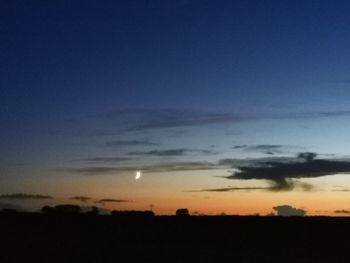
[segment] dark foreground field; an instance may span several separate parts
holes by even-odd
[[[0,219],[1,234],[0,262],[113,262],[269,262],[350,262],[350,218],[323,218],[317,217],[295,218],[265,217],[189,217],[185,218],[171,217],[129,218],[124,217],[83,215],[8,214],[1,214]]]

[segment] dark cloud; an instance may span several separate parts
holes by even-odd
[[[272,184],[271,189],[278,190],[293,190],[297,182],[294,179],[319,177],[329,175],[334,175],[340,173],[346,173],[350,172],[350,160],[337,160],[313,159],[318,155],[314,153],[299,153],[297,157],[291,158],[263,158],[263,162],[261,159],[246,160],[246,163],[235,165],[232,166],[237,169],[231,176],[225,177],[229,179],[240,179],[244,180],[255,179],[269,180]],[[229,164],[230,159],[220,161]],[[306,190],[312,186],[304,185]]]
[[[299,179],[306,178],[312,178],[350,172],[350,159],[316,159],[317,154],[310,152],[303,152],[294,157],[270,157],[250,159],[222,159],[216,162],[205,162],[201,161],[189,162],[172,162],[150,165],[104,166],[96,166],[72,168],[60,169],[66,172],[89,175],[118,174],[128,172],[134,172],[138,170],[145,172],[163,172],[226,169],[232,168],[232,174],[228,176],[221,176],[221,178],[246,180],[255,179],[268,181],[271,185],[261,188],[270,191],[282,191],[291,190],[298,188],[304,191],[309,191],[313,189],[312,185],[304,182],[300,182]],[[157,156],[170,156],[163,153],[146,152],[149,154],[154,154]],[[171,154],[183,155],[184,151],[171,152]],[[205,189],[203,190],[230,191],[227,189]],[[232,188],[231,191],[240,190]]]
[[[273,208],[277,213],[278,216],[304,216],[306,215],[306,211],[302,209],[298,209],[293,207],[289,205],[283,205],[274,207]]]
[[[18,193],[14,193],[12,194],[4,194],[0,195],[0,199],[16,199],[20,200],[33,199],[53,199],[53,197],[48,195],[42,195],[32,194]]]
[[[284,157],[266,157],[262,158],[257,158],[251,159],[247,158],[243,159],[233,158],[220,159],[218,162],[218,165],[227,166],[231,166],[232,168],[236,168],[240,166],[252,166],[263,165],[267,162],[269,162],[290,163],[292,161],[296,160],[296,158]],[[300,161],[302,161],[301,158]]]
[[[121,166],[117,167],[111,166],[107,167],[103,166],[72,168],[61,169],[59,170],[71,173],[76,173],[84,175],[99,175],[115,173],[116,174],[126,172],[134,172],[138,170],[145,172],[160,172],[183,171],[206,170],[215,169],[219,169],[220,167],[213,163],[207,162],[175,162],[171,163],[166,163],[153,165],[137,166]]]
[[[259,145],[251,146],[251,148],[253,148],[257,150],[272,150],[279,149],[285,147],[284,145],[270,145],[266,144],[268,145]]]
[[[310,191],[314,189],[314,186],[308,183],[300,182],[294,182],[294,185],[298,186],[304,191]]]
[[[182,156],[190,154],[200,154],[205,155],[216,154],[216,152],[212,150],[191,149],[181,148],[180,148],[178,149],[156,150],[146,151],[138,151],[130,152],[127,154],[132,155],[152,156]]]
[[[311,152],[302,152],[304,153],[300,153],[298,154],[298,158],[302,158],[307,160],[306,161],[310,162],[311,161],[318,156],[316,155],[318,154]]]
[[[348,210],[335,210],[334,213],[339,214],[350,214],[350,211]]]
[[[151,141],[147,139],[139,139],[137,140],[120,140],[110,141],[105,144],[108,147],[112,147],[133,146],[157,146],[160,144]]]
[[[62,169],[64,171],[72,173],[78,173],[86,175],[94,175],[99,174],[116,173],[121,172],[130,171],[131,167],[130,169],[123,169],[123,167],[82,167],[78,168],[74,168]]]
[[[77,196],[70,198],[73,200],[81,201],[82,202],[86,202],[92,199],[92,198],[84,196]]]
[[[126,157],[93,157],[95,158],[92,158],[82,159],[78,161],[93,162],[103,162],[107,163],[112,162],[121,162],[133,160],[132,158]]]
[[[259,145],[236,145],[232,148],[236,150],[242,150],[252,152],[258,152],[270,155],[293,152],[296,150],[300,150],[302,148],[301,147],[286,145],[265,144],[261,144]]]
[[[236,145],[231,148],[235,149],[245,149],[249,146],[247,145]]]
[[[109,203],[116,203],[127,202],[131,202],[131,200],[114,199],[111,198],[104,198],[106,199],[101,199],[95,202],[96,203],[100,204]]]
[[[186,150],[184,149],[171,149],[169,150],[160,150],[144,151],[140,151],[130,152],[127,154],[131,155],[135,155],[152,156],[182,156],[186,154]]]
[[[221,188],[205,189],[197,190],[185,191],[188,192],[226,192],[245,191],[254,191],[258,190],[271,191],[273,192],[277,190],[283,190],[281,189],[275,189],[277,188],[273,185],[274,186],[264,187],[229,187]],[[309,184],[305,183],[297,182],[293,182],[293,187],[297,187],[303,190],[304,191],[309,191],[313,189],[313,186]]]
[[[260,190],[268,190],[271,188],[267,187],[229,187],[225,188],[221,188],[207,189],[195,190],[185,191],[188,192],[226,192],[243,191]]]

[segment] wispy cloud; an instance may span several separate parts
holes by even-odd
[[[99,166],[95,166],[93,167],[87,167],[71,168],[59,169],[61,170],[70,173],[76,173],[86,175],[98,175],[114,173],[118,173],[130,171],[135,171],[135,168],[131,167],[109,167]]]
[[[140,139],[136,140],[115,140],[106,142],[105,146],[106,145],[108,147],[118,147],[129,146],[127,147],[134,146],[157,146],[160,144],[151,141],[147,139]]]
[[[32,199],[53,199],[53,197],[48,195],[29,194],[24,193],[15,193],[11,194],[2,194],[0,195],[0,199],[17,199],[21,200]]]
[[[75,173],[85,175],[93,175],[114,174],[118,174],[128,172],[134,172],[138,170],[145,172],[160,172],[183,171],[206,170],[223,168],[211,162],[173,162],[171,163],[166,163],[151,165],[146,165],[142,166],[138,165],[132,166],[117,166],[119,167],[111,166],[101,166],[87,167],[71,168],[59,169],[63,171],[70,173]]]
[[[334,213],[337,214],[350,214],[350,210],[346,210],[342,209],[343,210],[335,210]]]
[[[131,202],[131,200],[114,199],[112,199],[114,198],[104,198],[106,199],[101,199],[95,202],[96,203],[100,204],[109,203],[116,203],[127,202]]]
[[[342,117],[350,117],[350,110],[326,111],[293,112],[277,113],[252,113],[230,112],[211,112],[198,110],[170,109],[136,109],[120,109],[106,112],[94,115],[94,121],[98,121],[99,128],[82,133],[82,131],[67,131],[61,130],[51,131],[47,131],[50,135],[55,134],[70,136],[110,136],[123,134],[131,132],[135,133],[139,132],[144,136],[147,131],[151,132],[160,129],[170,131],[180,128],[183,130],[190,127],[195,127],[226,124],[235,124],[244,122],[268,119],[274,120],[297,119],[308,119]],[[160,144],[147,139],[135,139],[133,140],[112,140],[105,143],[105,147],[121,147],[126,146],[130,147],[137,146],[155,146]],[[228,135],[233,134],[228,130],[223,131]],[[238,134],[234,130],[233,135]]]
[[[350,116],[350,110],[341,110],[337,111],[322,111],[308,112],[288,113],[271,115],[271,118],[289,119],[298,118],[307,118],[307,119],[311,118],[311,119],[315,118],[319,118],[338,117],[346,117]],[[267,115],[266,115],[267,117],[269,116]]]
[[[92,199],[92,198],[84,196],[77,196],[70,198],[73,200],[84,202],[86,202]]]
[[[92,158],[81,159],[77,161],[89,162],[93,163],[94,162],[104,163],[117,162],[121,162],[133,160],[132,158],[126,157],[94,157]]]
[[[334,186],[334,188],[336,188],[331,191],[342,192],[350,192],[350,188],[349,187],[339,186]]]
[[[238,122],[254,118],[250,116],[245,116],[241,114],[227,113],[219,113],[207,112],[196,110],[166,109],[159,110],[145,109],[126,109],[124,110],[119,110],[107,112],[99,115],[99,117],[108,120],[128,120],[128,126],[129,126],[120,131],[138,131],[163,128],[172,128],[197,126],[226,123]]]
[[[175,128],[221,124],[230,123],[238,123],[246,121],[251,121],[263,119],[308,119],[334,117],[350,116],[350,110],[326,111],[304,112],[274,113],[276,114],[263,113],[257,114],[250,114],[226,112],[208,112],[197,110],[167,109],[161,109],[157,110],[153,109],[124,109],[120,110],[110,111],[97,116],[102,120],[115,121],[119,121],[122,125],[123,128],[113,131],[99,131],[95,134],[104,135],[110,135],[123,132],[142,131],[156,129]],[[138,143],[136,140],[134,143]]]
[[[350,173],[350,159],[318,159],[318,154],[311,152],[302,152],[293,157],[270,157],[246,159],[232,158],[223,159],[213,162],[202,161],[186,162],[177,161],[175,162],[166,162],[150,165],[133,165],[111,166],[89,166],[61,169],[61,171],[78,174],[87,175],[119,174],[127,172],[134,172],[138,170],[145,172],[156,172],[188,171],[211,170],[219,169],[228,170],[232,169],[232,174],[228,176],[219,176],[228,179],[250,180],[253,179],[267,181],[271,184],[266,187],[254,187],[250,188],[240,187],[232,187],[226,188],[195,190],[198,191],[213,191],[221,192],[247,190],[288,191],[286,190],[300,189],[304,191],[309,191],[313,189],[312,185],[301,181],[298,179],[319,177],[344,173]],[[172,152],[141,152],[140,154],[160,156],[183,156],[186,151],[181,150]]]
[[[289,153],[297,151],[302,149],[302,147],[296,146],[272,144],[260,144],[256,145],[236,145],[232,147],[235,150],[240,150],[250,152],[258,152],[270,155]]]
[[[145,151],[141,151],[129,152],[128,155],[134,155],[151,156],[181,156],[185,155],[186,151],[186,149],[172,149],[168,150],[159,150]]]
[[[267,190],[271,189],[268,187],[227,187],[225,188],[218,188],[208,189],[194,190],[184,191],[187,192],[227,192],[244,191]]]
[[[132,155],[151,156],[182,156],[190,154],[210,155],[215,154],[216,154],[216,152],[210,149],[209,150],[195,149],[180,148],[178,149],[173,149],[159,150],[143,151],[139,151],[129,152],[128,155]]]
[[[276,190],[276,186],[272,185],[274,186],[260,187],[255,186],[251,187],[227,187],[217,188],[205,189],[195,190],[185,191],[188,192],[227,192],[246,191],[258,191],[262,190],[264,191],[275,192],[279,190],[287,190],[278,188]],[[293,182],[293,187],[298,188],[304,191],[309,191],[313,189],[312,185],[306,183],[298,182]]]

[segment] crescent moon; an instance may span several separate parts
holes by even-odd
[[[141,171],[136,171],[135,180],[137,180],[141,178]]]

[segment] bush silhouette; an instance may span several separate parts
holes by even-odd
[[[3,213],[15,213],[18,211],[16,209],[8,208],[4,208],[0,211]]]
[[[55,207],[45,206],[40,210],[44,213],[51,213],[68,214],[76,214],[81,212],[81,209],[79,205],[65,204],[61,205],[56,205]]]
[[[187,208],[181,208],[176,211],[176,216],[189,216],[189,212]]]
[[[53,213],[54,212],[54,208],[46,205],[47,206],[42,207],[41,211],[43,212],[41,213]]]

